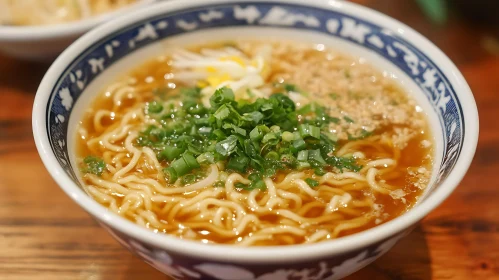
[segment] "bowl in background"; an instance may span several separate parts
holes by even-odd
[[[96,28],[79,39],[58,57],[45,76],[37,92],[33,110],[33,131],[39,153],[46,167],[58,184],[70,197],[93,217],[124,246],[163,273],[179,279],[339,279],[367,265],[386,252],[455,189],[468,169],[475,151],[478,135],[478,114],[473,96],[466,82],[454,64],[429,41],[404,24],[372,10],[348,2],[312,0],[305,2],[298,0],[219,0],[209,1],[196,0],[192,1],[170,1],[156,5],[154,9],[142,9]],[[226,245],[207,245],[152,232],[111,212],[88,196],[82,188],[74,158],[75,127],[93,98],[113,79],[173,45],[199,44],[215,40],[249,38],[284,38],[319,43],[340,51],[362,57],[396,79],[427,113],[436,144],[436,151],[432,180],[424,195],[413,209],[389,222],[356,234],[317,244],[244,248]]]
[[[80,20],[62,24],[33,26],[12,26],[0,25],[0,52],[3,52],[11,56],[27,60],[42,61],[50,61],[54,59],[67,47],[79,37],[93,28],[104,22],[128,12],[132,11],[156,1],[157,0],[139,0],[138,2],[122,8],[110,12]]]

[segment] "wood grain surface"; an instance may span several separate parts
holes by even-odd
[[[165,279],[167,278],[133,256],[116,242],[60,190],[44,168],[35,148],[31,127],[31,110],[36,89],[48,65],[25,62],[0,55],[0,279],[20,280],[25,279]],[[499,185],[498,181],[499,155],[499,57],[490,37],[496,30],[472,25],[453,16],[446,26],[432,26],[423,16],[411,0],[356,0],[356,2],[369,6],[388,14],[406,23],[425,35],[437,45],[455,62],[466,78],[474,93],[480,114],[480,136],[478,149],[471,168],[460,185],[450,198],[424,220],[414,232],[400,242],[395,248],[368,267],[347,278],[348,280],[371,279],[481,279],[499,279]]]

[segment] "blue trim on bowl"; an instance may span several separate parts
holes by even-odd
[[[462,148],[465,132],[463,112],[458,98],[448,79],[436,65],[420,50],[395,34],[372,23],[339,12],[296,4],[287,4],[271,2],[264,3],[246,2],[242,1],[237,3],[204,6],[168,13],[149,19],[141,21],[125,29],[112,33],[83,52],[65,69],[51,93],[46,113],[48,119],[46,127],[51,147],[59,162],[66,172],[77,183],[79,183],[69,160],[67,145],[68,122],[72,106],[88,84],[109,66],[135,50],[168,37],[199,30],[235,26],[246,26],[277,27],[316,31],[340,38],[370,49],[392,62],[416,82],[425,93],[438,116],[443,130],[444,140],[443,158],[439,171],[437,182],[445,179],[456,163]]]

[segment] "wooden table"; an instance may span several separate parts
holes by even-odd
[[[0,279],[96,279],[166,279],[160,273],[134,257],[117,243],[84,212],[63,193],[47,173],[36,151],[31,130],[31,112],[33,100],[37,86],[48,66],[15,60],[4,56],[0,56]],[[391,15],[412,26],[435,42],[457,64],[469,83],[476,98],[480,114],[480,133],[479,145],[473,164],[460,186],[446,202],[425,219],[419,227],[387,254],[374,263],[347,279],[499,279],[499,188],[497,176],[499,168],[499,127],[496,120],[499,115],[499,55],[488,52],[484,46],[486,31],[482,28],[472,27],[456,19],[442,27],[436,27],[427,22],[414,4],[406,0],[355,0]]]

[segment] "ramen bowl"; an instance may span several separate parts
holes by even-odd
[[[12,56],[26,60],[43,61],[52,61],[66,48],[79,37],[101,23],[107,21],[123,14],[152,3],[156,0],[142,0],[129,6],[118,9],[114,11],[68,23],[52,25],[34,26],[10,26],[0,25],[0,51]]]
[[[125,247],[155,268],[176,279],[339,279],[364,267],[389,250],[423,218],[447,198],[460,182],[469,167],[475,151],[478,135],[478,114],[473,96],[466,82],[453,63],[429,41],[404,24],[379,13],[348,2],[312,0],[304,4],[300,0],[272,1],[218,0],[217,1],[172,1],[159,4],[153,9],[143,9],[100,26],[79,39],[58,57],[45,76],[37,92],[33,112],[33,131],[38,151],[47,169],[62,189]],[[259,247],[240,247],[228,245],[208,245],[157,233],[137,225],[113,213],[92,199],[83,189],[75,162],[75,128],[92,100],[110,80],[173,45],[198,43],[247,37],[292,39],[323,44],[338,50],[364,59],[394,78],[419,104],[427,114],[434,137],[435,151],[431,182],[415,207],[397,218],[368,230],[336,239],[315,244]]]

